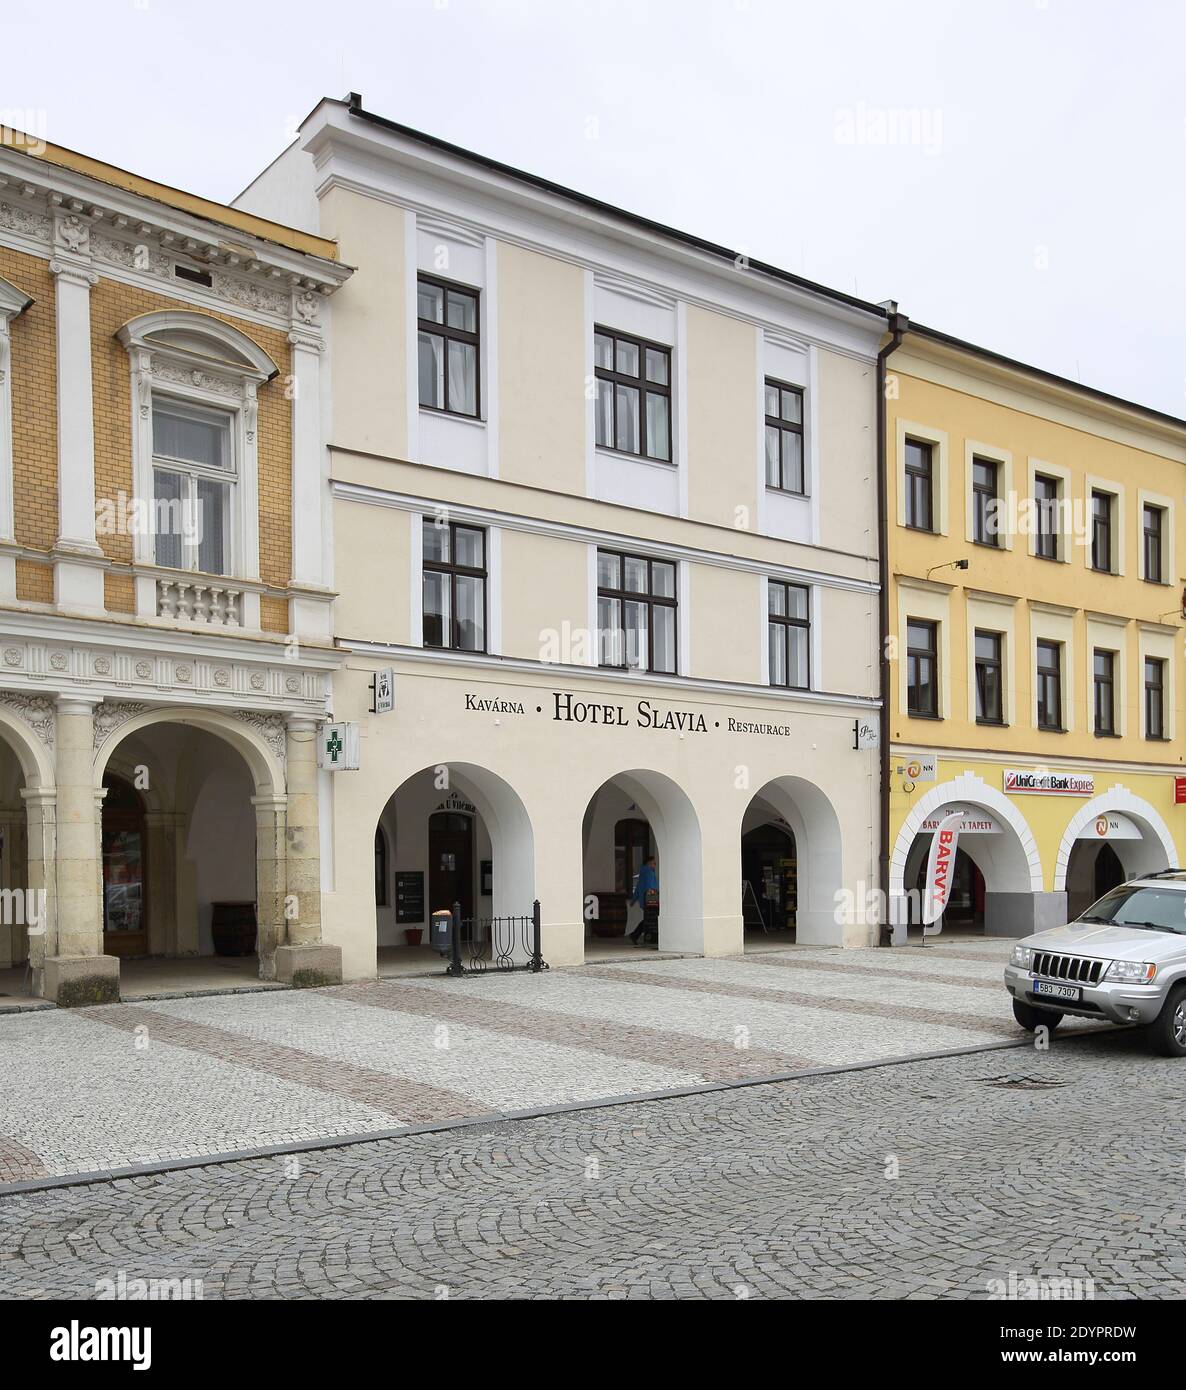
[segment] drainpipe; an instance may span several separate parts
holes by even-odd
[[[886,441],[886,365],[888,357],[899,347],[909,327],[909,318],[897,312],[897,301],[888,300],[882,305],[886,310],[890,339],[878,352],[876,377],[877,483],[879,539],[879,621],[880,639],[879,680],[881,700],[879,715],[880,774],[879,875],[880,900],[885,910],[880,926],[879,946],[891,946],[893,932],[890,920],[889,875],[890,854],[889,837],[890,815],[890,702],[891,674],[888,647],[890,632],[888,481],[888,463]]]

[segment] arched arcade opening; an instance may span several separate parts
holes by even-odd
[[[405,779],[390,796],[379,815],[374,838],[376,938],[379,975],[421,970],[440,961],[429,945],[429,921],[433,911],[459,909],[466,951],[490,959],[493,918],[530,917],[535,896],[534,832],[521,799],[509,784],[492,771],[470,764],[440,764],[425,768]]]

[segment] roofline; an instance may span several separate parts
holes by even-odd
[[[618,207],[612,204],[530,173],[366,110],[358,93],[351,92],[343,102],[328,97],[329,102],[347,107],[348,114],[418,143],[619,221],[735,265],[741,253]],[[804,278],[767,263],[744,256],[746,269],[787,285],[832,301],[881,320],[887,319],[887,308]]]
[[[333,241],[159,182],[85,154],[9,129],[5,143],[9,148],[45,163],[67,169],[128,193],[147,198],[179,211],[230,227],[297,252],[337,262],[339,249]]]
[[[907,332],[907,337],[917,336],[1023,374],[1076,395],[1084,396],[1107,406],[1135,413],[1176,429],[1186,429],[1186,420],[1090,386],[959,338],[911,320]]]

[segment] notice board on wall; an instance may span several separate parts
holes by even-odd
[[[420,871],[412,872],[397,872],[395,877],[396,893],[396,924],[417,924],[425,921],[425,905],[424,874]]]

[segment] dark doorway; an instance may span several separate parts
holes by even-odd
[[[431,815],[429,822],[429,868],[430,912],[452,908],[454,903],[459,903],[463,921],[472,918],[474,911],[473,879],[474,859],[473,836],[473,817],[455,812],[436,812]]]
[[[942,929],[984,930],[986,889],[984,877],[975,862],[962,849],[958,848],[948,905],[943,915]],[[916,878],[917,899],[919,906],[911,910],[911,921],[914,925],[921,921],[921,906],[925,897],[926,874],[929,851],[922,856]]]
[[[124,958],[147,955],[147,917],[145,855],[146,834],[144,804],[131,784],[119,777],[110,774],[104,777],[105,795],[102,806],[102,854],[104,929],[104,951]]]
[[[1097,901],[1112,889],[1119,886],[1125,882],[1126,874],[1119,858],[1111,846],[1106,843],[1100,847],[1094,866],[1094,900]]]
[[[650,826],[646,819],[620,819],[615,826],[615,891],[628,897],[632,892],[639,873],[647,858],[652,855]]]
[[[766,823],[743,834],[741,845],[742,869],[743,921],[746,930],[785,931],[795,928],[797,904],[797,854],[795,840],[788,828]]]

